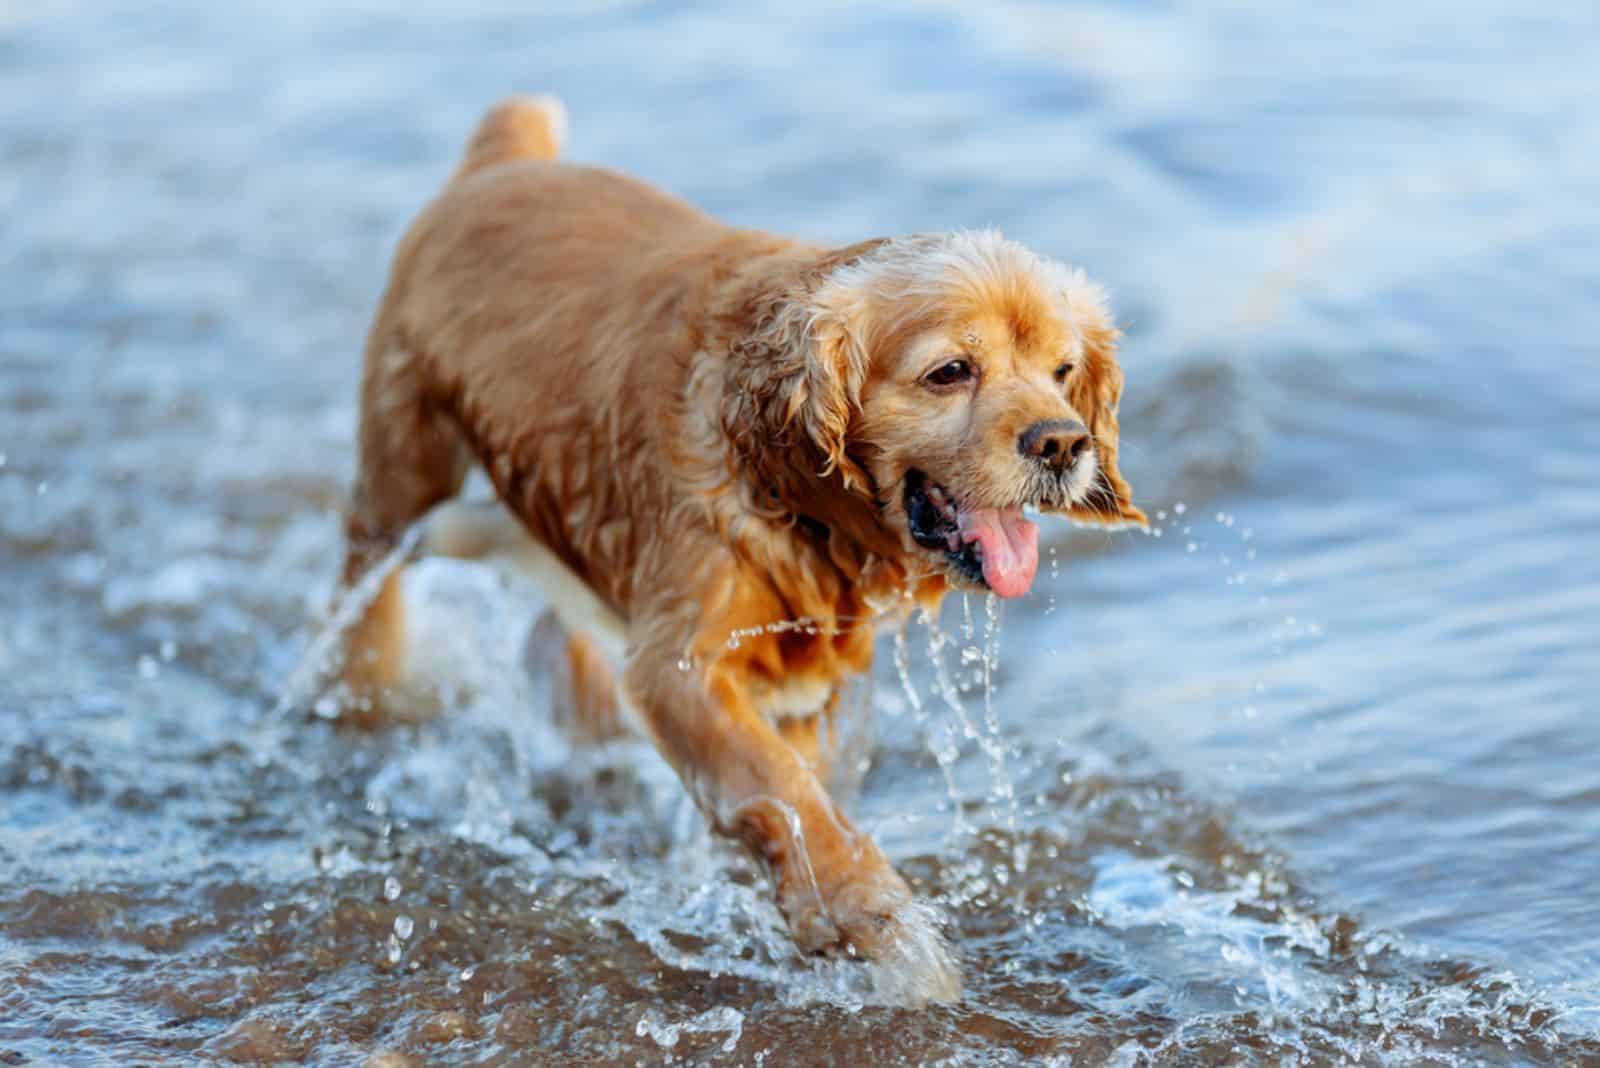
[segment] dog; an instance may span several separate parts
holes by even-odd
[[[689,204],[622,173],[559,161],[566,112],[554,97],[515,97],[487,112],[449,183],[401,240],[363,355],[357,476],[347,517],[343,585],[353,588],[422,520],[420,551],[463,557],[508,557],[541,576],[564,630],[573,719],[593,736],[610,736],[626,721],[658,747],[717,831],[743,841],[771,870],[778,906],[800,948],[892,961],[928,939],[911,892],[877,845],[841,812],[827,790],[833,763],[823,741],[844,681],[869,670],[876,632],[960,589],[1018,598],[1029,590],[1038,561],[1038,528],[1024,510],[1113,527],[1146,523],[1118,469],[1119,334],[1096,283],[991,231],[926,234],[830,247],[722,224]],[[342,674],[361,709],[392,706],[406,690],[404,606],[396,570],[349,633]],[[959,973],[939,949],[922,990],[932,998],[956,997]],[[457,497],[474,463],[487,474],[498,500],[469,505]]]

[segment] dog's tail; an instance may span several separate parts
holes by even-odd
[[[490,166],[509,161],[525,159],[552,160],[558,158],[566,134],[567,114],[564,105],[553,95],[508,97],[494,106],[481,121],[468,144],[464,157],[452,180],[457,181]]]

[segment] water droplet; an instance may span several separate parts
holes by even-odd
[[[1180,501],[1175,504],[1173,510],[1175,514],[1181,516],[1185,514],[1187,510],[1187,507],[1185,503]]]
[[[319,698],[313,705],[313,712],[319,718],[331,721],[338,719],[340,715],[340,703],[336,696],[328,694]]]
[[[390,964],[396,964],[400,961],[402,954],[402,950],[398,941],[391,936],[388,943],[387,954],[387,958]]]
[[[159,664],[156,659],[148,654],[141,654],[137,662],[137,669],[140,676],[145,679],[153,679],[157,677],[160,671]]]
[[[402,889],[400,881],[395,876],[390,876],[385,879],[383,892],[385,900],[390,901],[394,901],[400,896]]]
[[[677,668],[682,672],[689,673],[693,668],[693,661],[688,657],[682,657],[677,662]]]
[[[1189,553],[1195,553],[1199,547],[1196,542],[1191,541],[1187,543],[1186,550]]]
[[[402,941],[410,938],[414,931],[414,921],[408,915],[400,915],[395,917],[393,926],[395,933]]]
[[[463,969],[460,974],[460,978],[463,983],[471,980],[475,974],[475,967],[470,966]]]
[[[170,662],[176,658],[177,652],[177,643],[170,639],[166,639],[160,643],[159,652],[160,656],[163,661]]]

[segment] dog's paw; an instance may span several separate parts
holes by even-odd
[[[932,907],[913,901],[901,908],[879,942],[878,954],[871,962],[874,995],[885,1004],[919,1006],[932,1002],[949,1003],[959,1000],[962,990],[960,965],[940,931],[938,914]]]
[[[960,968],[940,932],[935,911],[914,900],[908,887],[896,872],[886,866],[872,875],[845,879],[826,889],[813,884],[781,894],[780,901],[796,943],[804,950],[863,959],[872,967],[874,992],[886,1002],[911,1005],[958,1000],[961,992]]]

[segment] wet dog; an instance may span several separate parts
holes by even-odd
[[[1119,338],[1100,289],[1081,273],[989,232],[920,235],[828,247],[722,224],[674,197],[617,172],[557,162],[565,114],[551,97],[503,101],[484,118],[452,180],[403,237],[364,354],[358,475],[347,523],[346,585],[358,583],[423,516],[423,550],[459,556],[512,556],[542,577],[565,630],[576,717],[595,735],[628,720],[661,750],[718,831],[741,839],[771,868],[778,903],[800,947],[850,952],[913,971],[924,996],[953,997],[959,982],[900,875],[831,800],[824,732],[844,681],[869,669],[875,631],[959,588],[1016,597],[1028,592],[1038,562],[1037,529],[1027,512],[1062,513],[1089,524],[1143,524],[1118,467]],[[405,622],[396,573],[349,636],[344,678],[366,709],[395,701],[405,686]],[[474,463],[487,472],[499,502],[468,506],[455,498]]]

